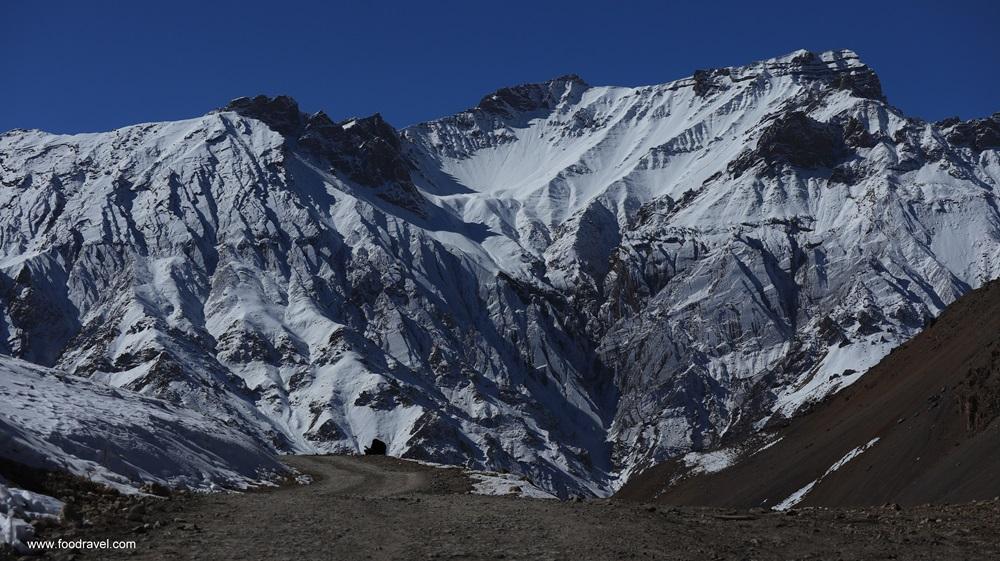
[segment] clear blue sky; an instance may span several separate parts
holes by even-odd
[[[484,0],[448,1],[201,1],[0,0],[0,131],[18,127],[67,132],[107,130],[132,123],[193,117],[242,95],[286,93],[298,99],[304,111],[326,110],[334,119],[380,112],[394,125],[402,126],[465,109],[498,87],[576,73],[592,84],[637,85],[663,82],[689,75],[696,69],[741,64],[801,49],[852,48],[880,75],[889,100],[909,114],[933,120],[956,114],[966,118],[1000,112],[1000,2],[994,0],[828,1],[731,2]]]

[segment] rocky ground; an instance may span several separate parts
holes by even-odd
[[[951,506],[903,508],[892,506],[858,509],[805,509],[782,512],[665,507],[619,500],[556,501],[470,495],[471,483],[460,470],[435,468],[385,457],[291,457],[286,461],[314,478],[312,485],[289,484],[273,490],[240,494],[191,495],[178,493],[166,498],[125,499],[87,489],[75,493],[81,510],[94,524],[44,528],[39,531],[43,538],[137,540],[135,551],[48,552],[45,556],[56,559],[297,559],[525,559],[610,560],[625,559],[790,560],[795,559],[850,560],[895,559],[907,560],[1000,559],[1000,502],[993,501]],[[95,504],[85,506],[88,495]]]

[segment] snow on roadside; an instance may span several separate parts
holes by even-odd
[[[557,497],[541,489],[519,475],[490,472],[470,471],[466,474],[471,478],[480,482],[474,484],[472,494],[502,496],[513,495],[523,498],[546,499],[557,499]]]
[[[18,553],[29,553],[25,542],[33,537],[34,529],[30,522],[37,520],[58,518],[63,507],[63,503],[57,499],[44,495],[8,486],[7,482],[0,477],[0,544],[10,544]]]
[[[875,437],[864,445],[855,448],[851,450],[835,463],[820,477],[801,488],[772,508],[772,510],[781,511],[788,510],[803,500],[808,493],[821,481],[832,473],[836,471],[874,445],[879,441],[879,437]]]
[[[514,474],[472,470],[458,466],[419,460],[405,459],[429,467],[444,469],[461,469],[469,478],[480,482],[474,484],[472,494],[495,496],[503,496],[514,495],[521,498],[552,499],[558,499],[558,497],[538,487],[522,476]]]

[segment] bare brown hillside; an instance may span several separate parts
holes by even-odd
[[[780,441],[737,462],[734,466],[713,474],[683,477],[671,487],[667,483],[681,474],[674,463],[661,464],[637,476],[620,493],[621,498],[655,499],[664,503],[707,506],[772,507],[818,479],[799,506],[844,506],[961,502],[1000,496],[1000,340],[1000,282],[992,282],[965,296],[948,308],[933,325],[893,352],[854,385],[837,394],[793,422],[779,433]],[[853,450],[877,439],[868,449],[825,476],[829,469]]]

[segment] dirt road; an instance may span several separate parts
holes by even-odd
[[[1000,559],[1000,503],[992,502],[952,507],[897,509],[804,510],[789,514],[685,508],[677,509],[612,500],[566,502],[469,495],[470,481],[458,470],[438,469],[384,457],[326,457],[289,457],[290,464],[316,478],[310,486],[291,485],[273,491],[186,497],[144,504],[141,515],[117,514],[119,521],[73,532],[64,537],[135,539],[139,547],[131,552],[80,552],[75,559],[333,560],[376,559],[551,559],[555,560],[684,559],[768,560],[773,559],[887,559]]]

